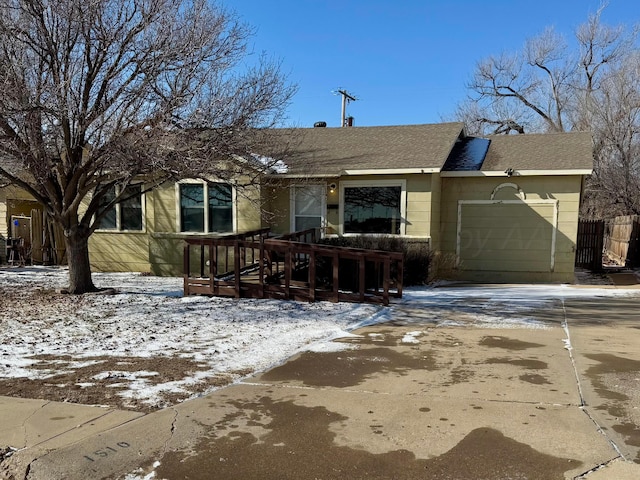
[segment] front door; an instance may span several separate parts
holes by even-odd
[[[323,228],[326,224],[326,186],[323,184],[308,184],[310,185],[291,186],[291,231],[300,231],[315,228]]]

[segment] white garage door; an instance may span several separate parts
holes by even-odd
[[[458,206],[457,259],[459,268],[463,270],[525,272],[553,272],[557,221],[557,201],[553,200],[529,201],[460,201]]]

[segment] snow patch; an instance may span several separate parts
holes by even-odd
[[[401,341],[401,343],[415,344],[419,344],[420,342],[417,337],[421,335],[423,333],[420,331],[414,331],[410,332],[407,332],[404,336]]]

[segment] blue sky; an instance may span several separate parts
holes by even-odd
[[[576,27],[601,5],[601,0],[470,1],[394,0],[221,0],[258,31],[251,41],[253,50],[281,59],[283,69],[299,89],[288,111],[287,125],[311,127],[315,121],[326,121],[329,127],[340,126],[341,99],[332,92],[341,87],[359,99],[349,104],[347,113],[355,118],[355,126],[390,125],[432,123],[450,119],[457,105],[467,94],[466,86],[477,62],[490,55],[519,50],[527,39],[551,26],[571,38]],[[602,17],[605,24],[632,26],[640,21],[640,3],[636,0],[611,0]]]

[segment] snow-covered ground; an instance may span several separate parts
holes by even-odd
[[[399,316],[410,317],[416,314],[419,321],[445,326],[474,324],[486,327],[545,328],[545,319],[536,318],[535,312],[542,303],[556,301],[560,298],[580,296],[639,294],[639,290],[581,289],[564,286],[472,287],[448,287],[408,289],[403,299],[390,308],[361,304],[305,303],[270,300],[182,297],[182,279],[131,274],[95,273],[93,282],[100,287],[115,287],[119,292],[114,295],[95,294],[76,296],[55,294],[55,289],[66,286],[68,271],[62,268],[27,267],[23,268],[0,268],[0,379],[46,379],[90,365],[94,368],[93,377],[82,380],[82,386],[89,386],[106,378],[118,378],[118,395],[151,405],[158,405],[163,392],[178,392],[185,398],[195,395],[192,385],[212,376],[241,372],[239,376],[266,369],[303,350],[321,350],[355,347],[329,342],[334,338],[347,336],[357,327],[386,321]],[[121,361],[129,357],[186,359],[198,365],[197,371],[179,378],[157,379],[158,372],[152,370],[114,371],[114,365],[104,361],[111,356]],[[408,344],[417,342],[417,335],[408,334],[405,340]],[[102,362],[109,366],[100,371]],[[47,357],[46,368],[41,363]]]

